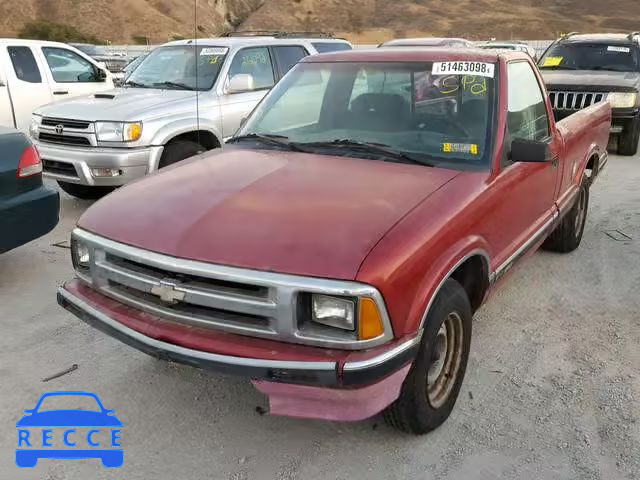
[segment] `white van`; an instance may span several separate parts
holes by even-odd
[[[62,43],[16,39],[0,39],[0,126],[9,126],[28,132],[32,111],[43,105],[79,96],[85,96],[95,92],[113,89],[113,79],[111,74],[92,58],[73,47]]]

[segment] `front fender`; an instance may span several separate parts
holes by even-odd
[[[486,287],[489,286],[491,266],[489,252],[489,246],[485,239],[479,236],[470,236],[457,242],[440,255],[423,276],[416,290],[405,328],[406,332],[414,332],[422,329],[428,313],[436,297],[446,280],[467,260],[474,256],[479,256],[483,259]],[[485,288],[485,296],[488,288]]]
[[[202,118],[198,122],[198,118],[193,118],[181,119],[162,126],[153,137],[151,143],[154,146],[163,146],[173,138],[179,135],[200,130],[209,132],[213,134],[221,146],[223,143],[222,136],[215,124]]]

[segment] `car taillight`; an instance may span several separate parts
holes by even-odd
[[[18,178],[24,178],[41,174],[43,170],[43,166],[37,150],[32,144],[23,152],[18,166],[17,175]]]

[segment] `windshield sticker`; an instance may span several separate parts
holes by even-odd
[[[463,75],[472,74],[485,77],[493,78],[495,71],[495,65],[491,63],[481,62],[459,61],[455,62],[434,62],[432,72],[433,75]]]
[[[212,56],[209,60],[209,64],[213,65],[217,64],[219,57],[220,56]]]
[[[543,63],[543,67],[556,67],[561,65],[563,60],[563,57],[547,57]]]
[[[203,56],[222,55],[226,55],[228,51],[228,48],[222,47],[207,47],[202,49],[199,55]]]
[[[613,46],[608,46],[607,51],[611,52],[615,52],[630,53],[630,51],[631,51],[629,47]]]
[[[469,92],[473,95],[485,95],[487,92],[487,82],[486,78],[466,75],[462,77],[461,82],[458,77],[453,75],[451,76],[444,77],[440,83],[440,93],[444,95],[449,95],[458,91],[459,91],[461,87],[463,92]]]
[[[449,143],[444,143],[442,146],[442,151],[445,153],[462,153],[475,155],[479,155],[478,145],[476,144]]]

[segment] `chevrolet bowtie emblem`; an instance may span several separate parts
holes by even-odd
[[[168,282],[163,280],[158,284],[152,287],[151,292],[154,295],[158,296],[164,303],[171,304],[176,304],[185,299],[186,292],[178,289],[175,283]]]

